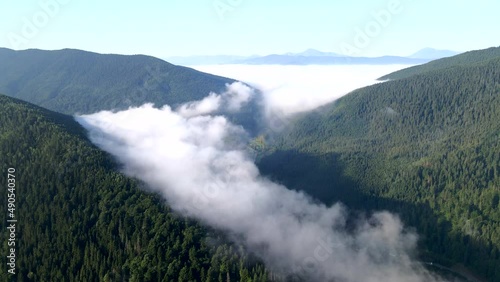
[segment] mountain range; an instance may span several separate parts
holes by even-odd
[[[221,279],[267,281],[268,273],[262,264],[247,256],[241,247],[229,244],[222,233],[203,226],[172,211],[161,197],[152,193],[145,192],[141,183],[118,172],[118,166],[110,156],[97,148],[89,141],[83,128],[70,116],[50,111],[17,99],[0,95],[0,151],[2,158],[0,169],[4,171],[11,167],[15,169],[17,187],[15,216],[19,226],[16,235],[16,262],[18,266],[14,278],[6,270],[0,273],[0,281],[216,281]],[[7,183],[7,173],[1,173],[0,183]],[[7,203],[7,193],[1,193],[0,200]],[[9,246],[2,244],[1,251],[7,254]],[[8,227],[3,219],[0,224],[2,229]],[[6,257],[2,256],[1,262],[6,265]]]
[[[101,151],[89,141],[84,130],[69,114],[121,109],[151,101],[172,106],[205,97],[212,91],[224,91],[225,85],[233,80],[202,73],[146,56],[103,55],[76,50],[46,51],[37,50],[17,51],[0,48],[0,92],[8,96],[0,95],[0,155],[7,161],[0,163],[2,172],[13,166],[18,172],[18,217],[23,219],[17,234],[19,271],[17,281],[61,281],[65,280],[110,281],[286,281],[286,277],[273,273],[241,246],[229,243],[223,232],[209,228],[173,212],[159,196],[141,189],[143,184],[118,172],[119,167],[108,154]],[[468,269],[489,281],[500,281],[500,122],[500,46],[445,58],[390,74],[381,78],[389,81],[360,89],[316,110],[295,116],[280,132],[262,131],[256,139],[259,169],[270,178],[297,190],[305,191],[318,201],[327,204],[340,200],[358,211],[388,210],[396,213],[420,234],[418,259],[436,263],[428,266],[437,272],[443,270],[437,264],[470,277]],[[251,128],[256,112],[251,104],[235,121]],[[314,49],[300,55],[289,53],[288,57],[321,57]],[[3,282],[10,278],[4,270],[0,275]],[[6,174],[1,173],[0,183],[7,183]],[[6,202],[6,193],[1,193],[0,200]],[[7,244],[3,244],[2,251],[7,254]],[[0,228],[6,228],[6,221],[1,221]]]
[[[312,64],[319,65],[338,65],[361,64],[373,65],[396,64],[420,64],[428,62],[435,59],[452,56],[459,53],[447,50],[438,50],[430,48],[425,48],[407,57],[395,56],[367,57],[358,57],[346,56],[331,52],[324,52],[313,49],[308,49],[302,52],[296,53],[274,54],[262,56],[253,55],[248,57],[240,56],[204,56],[172,57],[166,59],[173,63],[183,65],[196,65],[219,64],[238,64],[261,65],[273,64],[282,65],[308,65]]]
[[[206,96],[211,92],[223,92],[226,84],[235,80],[198,72],[192,69],[174,65],[153,57],[140,55],[133,56],[113,55],[106,55],[69,49],[54,51],[33,50],[16,51],[0,47],[0,92],[16,98],[22,99],[54,111],[70,114],[79,113],[83,114],[112,109],[119,110],[141,105],[145,101],[149,101],[160,106],[165,104],[174,105],[193,100],[198,100]]]
[[[380,79],[391,81],[359,89],[321,108],[297,117],[283,131],[271,133],[275,135],[262,151],[259,167],[265,174],[293,189],[302,190],[326,203],[341,201],[361,210],[376,210],[385,209],[399,213],[405,222],[415,227],[422,236],[421,253],[427,259],[459,269],[465,265],[493,281],[499,281],[500,249],[500,124],[497,119],[500,114],[500,47],[477,51],[473,51],[395,72]]]
[[[181,104],[190,101],[200,100],[212,93],[221,93],[226,91],[228,85],[237,81],[231,79],[200,72],[183,66],[177,66],[153,57],[141,55],[127,56],[110,54],[106,55],[78,50],[68,49],[54,51],[32,50],[16,51],[0,47],[0,92],[12,97],[20,99],[54,111],[66,114],[89,114],[104,110],[123,110],[128,108],[141,106],[146,102],[154,104],[158,107],[169,105],[174,108]],[[243,111],[236,113],[227,113],[228,119],[237,124],[244,123],[249,131],[253,131],[258,125],[258,120],[254,120],[250,112],[257,111],[255,103],[251,103]]]
[[[433,60],[448,57],[454,56],[460,53],[457,52],[448,50],[441,50],[430,48],[424,48],[409,56],[408,55],[409,58],[424,59],[429,59]]]

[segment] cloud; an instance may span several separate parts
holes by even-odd
[[[253,89],[246,85],[240,82],[231,83],[226,85],[226,91],[220,95],[212,92],[202,100],[190,102],[180,106],[177,110],[178,113],[184,117],[190,117],[215,113],[220,111],[228,113],[232,113],[240,111],[241,108],[248,103],[255,94]]]
[[[165,197],[172,208],[212,226],[226,231],[258,256],[271,268],[291,276],[296,276],[307,281],[378,281],[437,281],[437,279],[411,258],[417,239],[415,234],[405,231],[398,217],[387,212],[376,213],[367,219],[361,221],[353,228],[347,228],[347,210],[341,203],[330,206],[316,203],[302,192],[293,191],[262,176],[245,149],[248,141],[242,127],[231,124],[225,117],[202,114],[202,109],[210,109],[210,105],[221,105],[222,96],[243,97],[234,99],[236,106],[246,99],[249,90],[237,84],[220,96],[210,95],[205,102],[190,103],[174,110],[167,106],[155,108],[150,104],[120,112],[105,112],[75,117],[88,130],[90,138],[96,145],[115,156],[124,166],[124,173],[142,180]],[[186,114],[187,110],[197,114]]]
[[[353,90],[380,82],[377,78],[394,71],[409,67],[409,65],[311,65],[304,66],[283,65],[211,65],[207,66],[195,66],[194,68],[201,71],[237,79],[261,90],[264,94],[266,112],[276,111],[287,115],[310,110],[326,104],[347,94]]]
[[[200,115],[209,114],[219,110],[221,102],[221,96],[211,92],[208,96],[201,100],[187,103],[179,107],[178,110],[179,114],[185,117],[191,117]]]

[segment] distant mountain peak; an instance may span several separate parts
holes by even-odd
[[[341,55],[331,52],[323,52],[316,49],[310,48],[302,52],[296,53],[287,53],[283,55],[290,56],[295,56],[314,57],[326,57],[328,56],[337,57]]]
[[[448,50],[441,50],[428,47],[426,47],[409,56],[409,58],[424,59],[437,59],[446,57],[450,57],[459,54],[459,52]]]

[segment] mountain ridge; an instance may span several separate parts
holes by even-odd
[[[16,190],[15,215],[20,223],[16,233],[16,275],[12,276],[6,271],[0,273],[0,280],[5,281],[171,281],[180,279],[184,281],[197,281],[216,280],[220,277],[236,280],[251,278],[255,282],[268,281],[268,273],[263,264],[252,258],[241,246],[226,244],[229,240],[220,233],[171,211],[161,196],[144,191],[140,183],[119,173],[117,165],[108,154],[100,150],[86,138],[83,128],[70,116],[48,110],[15,98],[0,95],[0,153],[5,161],[0,163],[0,169],[5,172],[10,167],[15,168]],[[3,172],[0,176],[0,183],[7,183],[7,174]],[[4,243],[0,248],[6,255],[11,247]],[[0,200],[7,202],[7,193],[1,193]],[[2,221],[0,227],[5,229],[9,223]],[[0,260],[4,265],[8,262],[5,255]]]
[[[174,105],[203,98],[211,92],[223,92],[226,84],[235,82],[234,80],[200,72],[184,67],[171,64],[160,59],[144,55],[129,55],[101,54],[73,49],[50,51],[34,49],[19,51],[2,48],[0,52],[0,93],[5,93],[10,96],[34,103],[52,110],[68,114],[81,113],[88,113],[104,110],[116,110],[125,109],[131,106],[139,106],[146,101],[154,103],[161,106],[165,104]]]
[[[437,59],[454,56],[459,54],[459,52],[457,52],[449,50],[441,50],[428,47],[420,50],[416,52],[409,56],[407,57],[409,58],[430,59],[435,60],[433,59]]]
[[[499,57],[500,57],[500,47],[493,47],[481,50],[476,50],[470,51],[453,56],[432,61],[428,63],[419,66],[415,66],[391,73],[379,78],[379,80],[397,79],[406,78],[416,75],[422,74],[433,71],[437,71],[469,64],[479,64],[485,61]]]
[[[465,57],[458,57],[461,64],[420,73],[359,89],[318,110],[299,116],[269,144],[259,162],[259,167],[265,174],[294,189],[302,190],[327,204],[339,200],[354,208],[365,209],[385,209],[399,213],[405,223],[415,227],[422,236],[422,256],[428,261],[433,261],[450,267],[456,264],[463,264],[492,281],[500,281],[499,265],[500,261],[500,214],[498,208],[500,196],[500,127],[498,120],[500,113],[500,57],[490,56],[498,51],[487,49]]]
[[[308,65],[312,64],[329,65],[369,64],[419,64],[426,63],[432,60],[456,54],[456,52],[445,50],[440,50],[429,48],[424,48],[409,56],[397,56],[389,55],[374,57],[353,57],[331,52],[324,52],[313,48],[309,48],[301,52],[290,52],[282,54],[276,54],[245,56],[189,56],[183,57],[179,56],[166,59],[177,64],[193,65],[214,64],[242,64],[257,65],[266,64],[289,65]]]

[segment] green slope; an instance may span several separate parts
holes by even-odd
[[[203,98],[208,95],[210,91],[218,92],[224,90],[226,83],[235,82],[229,79],[199,72],[188,68],[174,65],[153,57],[141,55],[132,56],[99,54],[77,50],[66,49],[57,51],[27,50],[23,51],[16,51],[0,48],[0,92],[12,97],[18,98],[54,111],[68,114],[83,113],[92,113],[100,110],[121,109],[141,105],[146,102],[151,102],[159,106],[166,104],[173,105]]]
[[[15,217],[18,221],[16,235],[17,277],[10,276],[6,270],[7,244],[2,244],[0,261],[4,270],[0,272],[0,281],[226,281],[267,281],[268,274],[262,264],[251,262],[240,247],[226,244],[220,234],[174,213],[157,196],[146,193],[139,189],[136,182],[115,171],[115,165],[109,156],[99,150],[86,139],[84,131],[72,117],[52,112],[0,94],[0,182],[3,187],[7,186],[7,173],[9,167],[15,168],[16,198]],[[0,196],[2,207],[0,228],[6,231],[7,191],[3,190]],[[8,232],[1,232],[2,243],[7,241]]]
[[[493,58],[500,58],[500,47],[493,47],[488,49],[475,51],[471,51],[458,55],[451,57],[444,58],[432,61],[428,63],[408,68],[383,76],[378,80],[399,79],[406,78],[411,76],[425,73],[433,71],[437,71],[455,67],[462,66],[470,65],[476,63],[481,63],[485,61],[489,60]]]
[[[262,171],[293,188],[305,190],[326,203],[340,199],[356,209],[386,209],[399,213],[406,223],[417,228],[422,244],[422,259],[436,261],[449,266],[462,264],[493,281],[500,281],[500,143],[500,58],[490,59],[400,79],[360,89],[319,110],[300,118],[268,146],[259,164]],[[474,53],[479,57],[488,57],[494,49],[488,49],[482,53]]]

